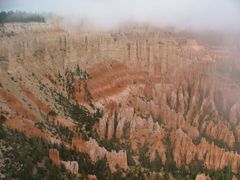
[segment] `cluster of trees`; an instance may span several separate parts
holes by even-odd
[[[65,75],[66,80],[65,82],[67,94],[69,99],[71,98],[74,99],[74,93],[75,89],[74,85],[75,77],[77,76],[80,80],[83,86],[84,94],[84,100],[92,106],[92,97],[90,91],[89,91],[87,82],[90,77],[86,70],[82,70],[78,64],[74,71],[72,71],[68,69],[66,70]],[[58,79],[60,80],[62,76],[59,73]]]
[[[66,97],[59,93],[55,91],[53,91],[52,94],[55,99],[56,103],[62,107],[65,115],[69,117],[70,117],[77,122],[78,122],[79,126],[81,126],[85,125],[86,129],[90,131],[95,123],[96,122],[98,122],[101,117],[102,117],[103,113],[99,108],[96,108],[96,112],[92,114],[83,106],[80,105],[76,102],[70,98]]]
[[[107,150],[109,151],[113,150],[117,151],[127,148],[127,145],[122,144],[115,138],[109,139],[111,140],[105,139],[104,139],[97,137],[98,144],[103,147]]]
[[[94,163],[90,158],[88,154],[78,152],[72,149],[66,148],[62,143],[61,145],[55,144],[49,144],[44,140],[40,138],[30,138],[26,136],[22,133],[14,130],[7,129],[0,125],[0,135],[1,141],[3,140],[11,146],[11,150],[4,152],[4,157],[8,159],[8,161],[3,168],[4,175],[6,176],[6,179],[34,179],[53,179],[76,179],[76,177],[72,174],[67,171],[63,165],[59,168],[54,165],[51,161],[48,156],[48,152],[50,148],[55,148],[59,150],[60,156],[62,160],[69,161],[78,161],[79,167],[79,172],[83,178],[90,174],[95,175],[99,179],[115,179],[120,174],[111,173],[106,157],[101,159]]]
[[[74,88],[74,73],[72,71],[68,70],[67,69],[65,73],[66,81],[66,90],[68,98],[68,99],[73,98]]]
[[[80,77],[81,80],[87,80],[91,78],[90,74],[85,70],[82,70],[78,64],[75,70],[74,74]]]
[[[45,22],[45,18],[38,14],[33,13],[29,13],[20,11],[15,11],[17,12],[12,11],[4,12],[6,11],[1,11],[0,14],[0,23],[13,22]]]
[[[84,94],[84,100],[88,103],[93,107],[92,101],[92,97],[90,91],[89,91],[87,82],[89,78],[90,79],[91,78],[87,71],[86,70],[82,70],[79,66],[78,64],[75,71],[75,75],[77,75],[81,80],[83,84]]]
[[[48,156],[48,151],[51,146],[44,140],[40,138],[29,138],[23,133],[13,130],[8,129],[0,125],[0,138],[4,145],[4,148],[7,148],[9,150],[3,151],[3,156],[6,161],[3,167],[4,168],[0,170],[4,173],[6,179],[32,179],[34,176],[34,179],[71,179],[72,175],[65,170],[64,168],[60,169],[55,166],[51,161]]]

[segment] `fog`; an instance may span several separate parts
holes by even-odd
[[[21,10],[40,13],[45,12],[52,12],[62,16],[72,22],[78,22],[82,19],[86,19],[91,22],[102,27],[115,27],[119,24],[128,21],[151,23],[157,26],[173,26],[181,28],[185,28],[211,30],[221,30],[240,31],[240,0],[0,0],[0,10]]]

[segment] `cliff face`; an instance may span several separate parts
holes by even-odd
[[[168,163],[170,151],[173,155],[173,159],[179,169],[183,165],[189,166],[194,161],[202,161],[207,169],[222,169],[226,166],[231,167],[233,172],[237,172],[240,165],[240,161],[238,148],[240,141],[239,121],[240,117],[240,94],[239,76],[240,69],[236,60],[239,56],[230,52],[232,51],[216,47],[201,45],[196,41],[181,34],[168,33],[161,30],[141,30],[137,31],[129,29],[121,30],[121,32],[76,33],[70,33],[48,24],[38,24],[29,25],[23,30],[21,24],[4,26],[6,32],[14,31],[11,37],[1,34],[0,49],[0,99],[1,107],[0,111],[7,119],[4,124],[8,127],[23,131],[29,136],[38,136],[55,143],[63,143],[66,147],[71,148],[83,153],[87,153],[93,162],[106,157],[111,171],[116,172],[118,166],[126,171],[132,168],[128,163],[130,156],[136,164],[142,166],[140,149],[147,145],[145,155],[151,164],[157,160],[162,162],[163,166]],[[64,162],[66,169],[75,174],[79,171],[76,162]],[[49,153],[50,158],[58,167],[60,162],[58,153],[52,149]],[[102,114],[90,127],[86,126],[96,114],[97,108]],[[99,145],[102,140],[114,144],[111,150],[103,145]],[[87,136],[89,140],[78,138]],[[200,174],[198,180],[204,177]],[[80,111],[77,103],[82,108]],[[165,142],[170,138],[170,142]]]
[[[187,164],[188,165],[193,161],[203,161],[204,163],[208,169],[222,169],[227,166],[230,166],[234,172],[238,172],[239,166],[240,168],[240,163],[239,154],[232,152],[225,151],[224,149],[220,148],[212,143],[211,144],[209,143],[203,138],[199,144],[195,145],[192,141],[183,131],[179,130],[175,131],[177,132],[172,133],[171,138],[174,148],[173,153],[174,159],[178,167],[179,167],[183,164]]]
[[[61,162],[60,159],[59,153],[58,150],[54,149],[50,149],[49,152],[49,157],[53,162],[55,165],[59,167]]]
[[[69,170],[71,173],[76,175],[77,176],[79,175],[78,171],[79,169],[78,162],[76,161],[62,161],[60,158],[59,151],[56,149],[49,149],[49,157],[54,164],[55,165],[59,168],[62,163],[68,172]]]
[[[7,23],[1,24],[0,29],[1,36],[6,36],[4,35],[10,36],[19,35],[17,34],[32,33],[39,33],[48,32],[56,30],[61,30],[60,28],[60,24],[57,23],[57,20],[54,24],[50,22],[46,23],[37,22],[25,23]]]
[[[127,155],[125,151],[121,150],[119,152],[113,151],[110,152],[105,149],[105,148],[99,146],[95,139],[90,139],[89,141],[85,141],[77,137],[74,137],[72,140],[72,145],[73,149],[75,149],[83,153],[88,153],[92,161],[96,162],[96,161],[105,157],[106,157],[109,164],[110,170],[113,172],[115,172],[116,165],[117,165],[121,168],[125,169],[125,171],[128,167],[127,162]]]

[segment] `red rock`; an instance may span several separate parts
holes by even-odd
[[[59,155],[59,151],[56,149],[49,149],[49,157],[56,166],[60,167],[60,163],[61,163]]]

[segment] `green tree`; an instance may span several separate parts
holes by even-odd
[[[149,150],[149,146],[147,142],[146,141],[142,147],[140,147],[139,152],[139,159],[141,163],[142,166],[147,168],[148,167],[150,166],[149,157],[148,158],[147,154]]]
[[[150,168],[151,171],[159,172],[163,166],[162,161],[159,154],[157,150],[155,152],[156,157],[155,155],[155,160],[151,163]]]

